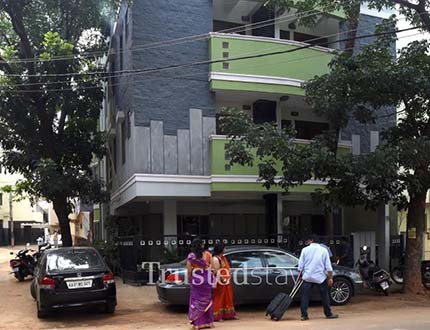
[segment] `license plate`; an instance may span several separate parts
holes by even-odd
[[[381,282],[380,284],[382,289],[384,290],[388,289],[389,285],[388,283],[384,281],[385,282]]]
[[[13,268],[12,270],[14,273],[19,271],[19,268]]]
[[[80,281],[68,281],[67,284],[68,289],[73,289],[88,288],[92,287],[92,280],[84,280]]]

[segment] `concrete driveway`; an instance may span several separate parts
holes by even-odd
[[[9,272],[8,262],[10,249],[0,247],[0,304],[1,308],[0,329],[71,329],[76,328],[112,330],[121,329],[190,329],[186,318],[187,308],[176,308],[168,307],[158,302],[154,287],[136,287],[125,285],[118,278],[118,302],[117,311],[112,317],[95,310],[65,311],[55,313],[49,318],[42,321],[36,318],[36,306],[30,295],[29,288],[30,281],[19,283]],[[371,329],[380,330],[430,330],[430,297],[417,297],[409,298],[397,293],[386,297],[376,294],[370,293],[352,299],[351,303],[346,306],[337,307],[333,310],[341,316],[336,320],[326,320],[323,316],[321,305],[313,305],[310,309],[310,320],[305,322],[300,321],[300,311],[298,305],[293,305],[281,322],[272,322],[264,317],[265,306],[253,306],[239,307],[238,312],[239,320],[216,323],[216,329],[266,329],[347,330]]]

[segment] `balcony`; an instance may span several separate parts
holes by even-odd
[[[210,145],[210,151],[212,183],[212,191],[239,191],[262,192],[267,191],[260,182],[257,182],[258,170],[258,164],[256,161],[252,167],[236,165],[230,166],[229,161],[226,156],[226,145],[228,141],[225,136],[215,135],[211,136]],[[301,186],[291,189],[295,192],[312,192],[317,188],[322,187],[322,182],[313,181]],[[338,153],[350,153],[352,150],[352,144],[348,141],[344,141],[338,145]],[[300,144],[307,144],[311,142],[308,140],[301,140],[297,139],[296,142]],[[271,192],[284,191],[278,187],[271,188]],[[279,164],[279,170],[281,170],[281,164]]]
[[[304,95],[302,83],[314,77],[328,72],[328,65],[335,55],[337,50],[316,46],[293,52],[233,61],[228,60],[239,57],[256,55],[274,52],[281,52],[296,49],[308,44],[292,40],[286,40],[255,36],[218,33],[212,33],[210,39],[210,60],[226,59],[225,61],[211,64],[210,69],[210,86],[213,91],[224,90],[245,91],[297,95]]]

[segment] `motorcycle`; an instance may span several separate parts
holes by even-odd
[[[37,262],[33,256],[28,253],[36,251],[30,249],[30,245],[31,244],[27,243],[26,248],[17,252],[15,258],[10,260],[9,264],[12,270],[11,274],[13,273],[16,279],[21,282],[28,276],[32,276]],[[14,252],[10,252],[11,255],[14,255]]]
[[[399,261],[399,265],[395,267],[391,270],[391,277],[394,282],[398,284],[403,285],[404,281],[404,271],[405,257],[404,253],[403,253]]]
[[[390,275],[383,269],[378,267],[370,258],[370,249],[365,245],[360,248],[360,256],[357,262],[359,272],[366,286],[379,292],[383,292],[387,297],[389,294],[389,288],[392,283],[390,280]]]

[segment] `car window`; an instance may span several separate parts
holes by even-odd
[[[99,269],[104,267],[104,263],[100,256],[95,250],[77,249],[68,249],[66,250],[61,250],[48,254],[47,259],[47,271],[51,273],[66,271],[78,271],[94,269]]]
[[[231,268],[260,268],[262,267],[262,263],[261,259],[260,254],[259,252],[247,251],[245,252],[241,252],[229,254],[227,257],[229,259]]]
[[[283,268],[290,268],[295,267],[298,265],[298,261],[295,257],[285,253],[278,251],[265,251],[263,254],[268,266],[270,267]]]

